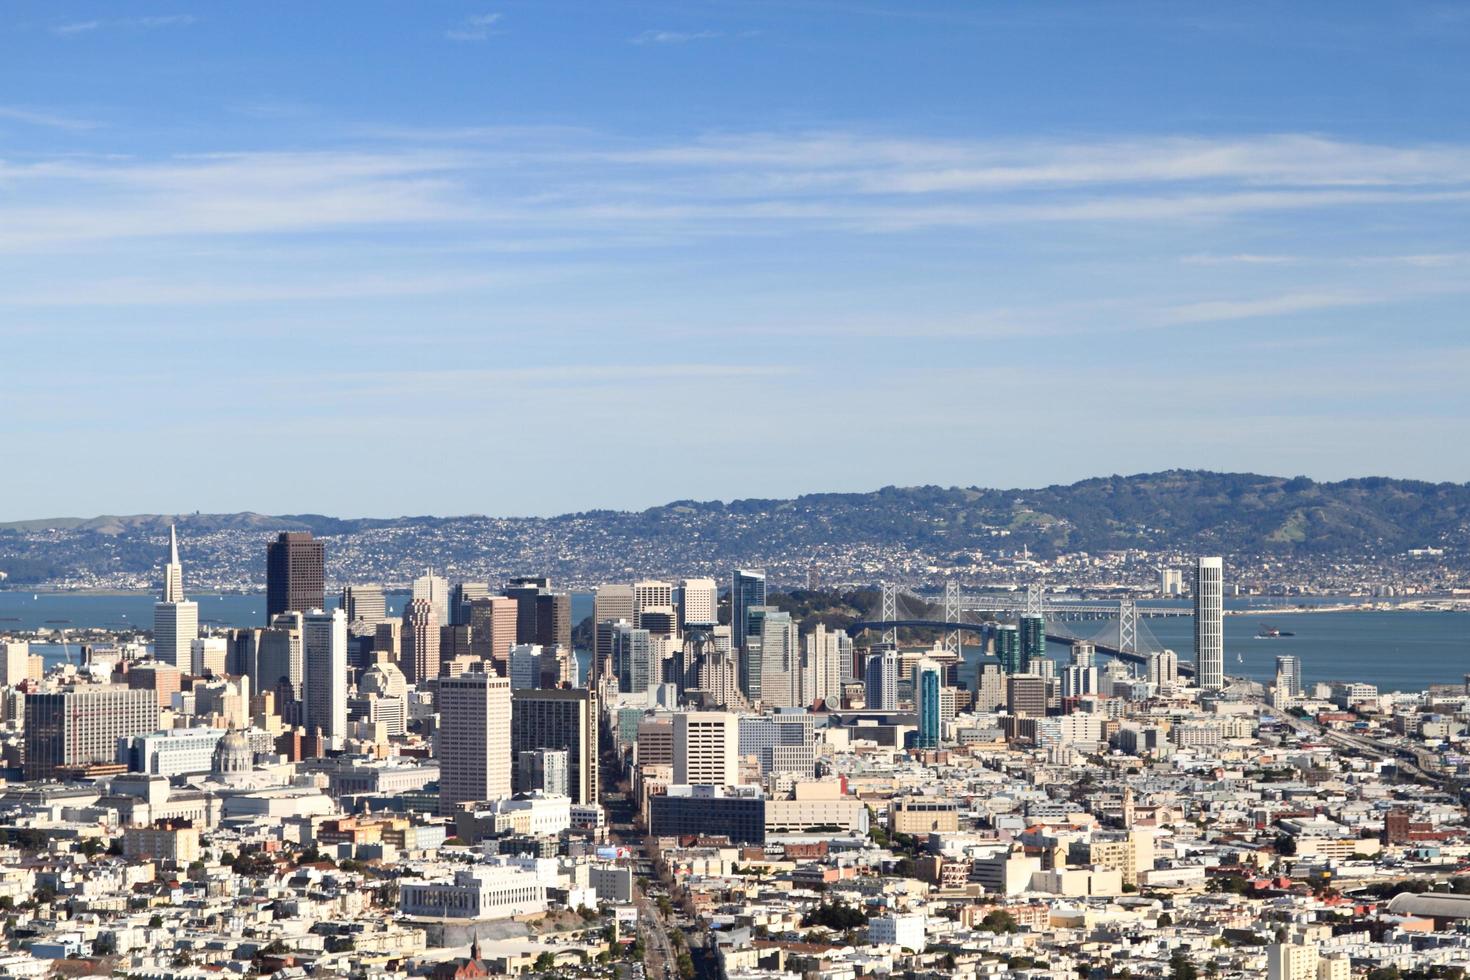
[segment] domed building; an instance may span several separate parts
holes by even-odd
[[[215,776],[230,776],[251,773],[254,767],[254,752],[246,735],[242,732],[232,727],[217,743],[213,754],[212,771]]]

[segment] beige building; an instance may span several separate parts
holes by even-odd
[[[188,819],[171,821],[160,821],[150,826],[130,827],[124,831],[124,856],[128,861],[163,861],[184,865],[200,859],[200,830]]]
[[[889,816],[889,832],[917,835],[958,831],[958,806],[953,801],[924,797],[909,797],[893,800],[890,805]]]
[[[438,685],[438,703],[440,723],[435,742],[435,755],[440,764],[440,815],[452,815],[460,803],[495,800],[511,795],[511,730],[512,699],[509,679],[484,672],[486,664],[453,678],[440,678]]]
[[[674,784],[727,786],[739,784],[738,745],[738,724],[736,715],[728,712],[681,712],[674,716],[673,777]]]

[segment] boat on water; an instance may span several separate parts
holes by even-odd
[[[1261,639],[1266,639],[1287,638],[1294,637],[1295,633],[1288,631],[1283,631],[1277,628],[1264,624],[1254,638]]]

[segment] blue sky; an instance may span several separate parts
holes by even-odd
[[[1470,6],[1457,3],[1261,3],[609,2],[498,3],[9,3],[0,14],[0,436],[9,466],[0,518],[172,511],[521,514],[921,483],[1027,486],[1180,466],[1337,478],[1369,474],[1470,480],[1470,223]]]

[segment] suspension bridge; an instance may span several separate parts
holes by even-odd
[[[1049,595],[1039,586],[1003,592],[964,591],[955,583],[947,584],[942,594],[925,595],[884,583],[879,618],[855,623],[847,629],[852,636],[867,630],[882,631],[885,642],[896,645],[898,628],[937,630],[943,635],[943,647],[957,656],[961,654],[961,636],[967,632],[989,640],[998,621],[1014,621],[1021,616],[1039,616],[1044,620],[1047,640],[1060,643],[1089,642],[1101,653],[1137,664],[1147,664],[1149,654],[1165,649],[1147,628],[1147,619],[1169,617],[1192,617],[1192,610],[1187,608],[1141,604],[1130,598],[1115,600],[1077,600]],[[1193,674],[1193,665],[1180,663],[1180,673]]]

